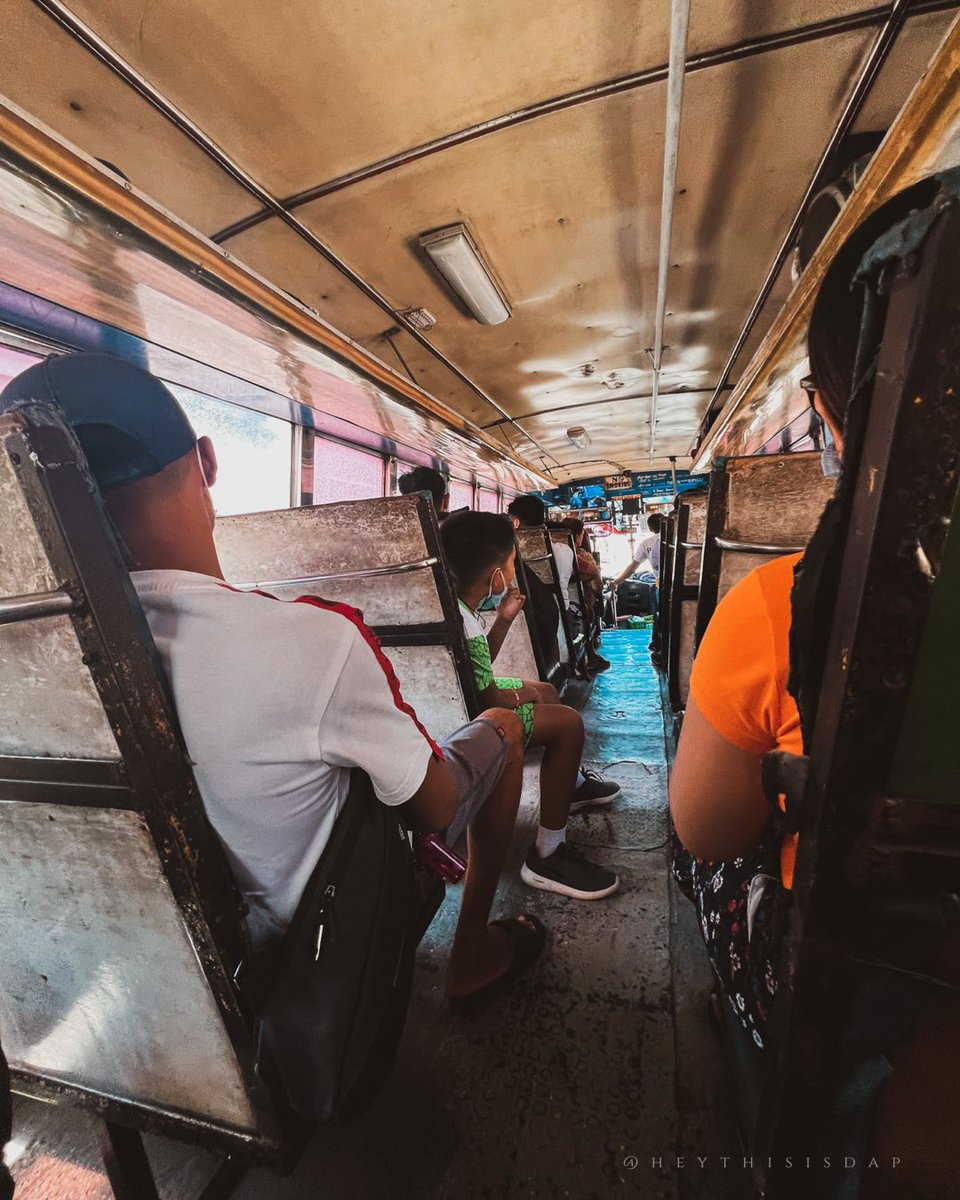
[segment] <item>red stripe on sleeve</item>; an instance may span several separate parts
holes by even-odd
[[[385,654],[376,635],[365,623],[359,610],[343,603],[327,601],[318,597],[305,595],[290,601],[283,601],[267,592],[257,589],[253,589],[240,594],[254,594],[283,603],[303,603],[340,615],[352,623],[374,654],[386,678],[396,707],[411,718],[418,730],[429,744],[435,758],[442,762],[444,758],[442,751],[420,721],[413,707],[404,700],[400,688],[400,684],[390,661]],[[224,583],[220,585],[237,593],[241,590]]]

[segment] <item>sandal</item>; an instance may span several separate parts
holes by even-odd
[[[507,971],[479,989],[464,996],[448,997],[450,1009],[457,1015],[470,1016],[478,1014],[502,993],[510,988],[516,979],[534,963],[543,951],[546,941],[546,929],[538,918],[530,914],[523,914],[523,919],[513,917],[492,921],[491,925],[498,926],[505,930],[513,944],[515,957]]]

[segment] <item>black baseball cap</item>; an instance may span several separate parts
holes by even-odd
[[[169,389],[149,372],[114,355],[96,352],[80,352],[50,357],[19,374],[0,393],[0,413],[23,408],[35,403],[51,403],[59,408],[78,439],[102,493],[129,484],[158,473],[191,450],[198,440],[183,410]]]

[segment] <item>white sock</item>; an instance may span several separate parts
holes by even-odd
[[[566,827],[556,830],[547,829],[540,825],[536,840],[536,851],[540,858],[548,858],[561,845],[565,842]]]

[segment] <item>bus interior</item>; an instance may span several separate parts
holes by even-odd
[[[442,474],[450,509],[505,515],[519,497],[539,496],[547,523],[516,529],[517,585],[528,600],[495,657],[510,678],[551,686],[584,720],[583,768],[620,785],[615,803],[571,814],[567,842],[619,877],[618,892],[593,904],[524,885],[521,872],[538,827],[540,750],[527,751],[519,809],[494,913],[533,912],[550,931],[544,958],[479,1015],[466,1020],[449,1007],[443,978],[464,891],[456,876],[425,873],[409,1008],[395,1064],[371,1104],[353,1120],[303,1128],[271,1089],[235,970],[243,955],[231,873],[212,829],[157,652],[83,453],[61,418],[41,405],[0,415],[0,1033],[7,1200],[404,1200],[642,1197],[649,1200],[947,1200],[960,1195],[956,1067],[960,1045],[960,761],[954,728],[960,660],[960,536],[953,526],[960,467],[960,19],[947,1],[605,0],[388,3],[381,1],[2,0],[0,21],[0,389],[37,364],[79,351],[113,355],[161,380],[218,457],[214,538],[227,585],[290,599],[306,594],[361,611],[418,719],[438,739],[473,721],[484,706],[434,501],[399,485],[417,467]],[[763,1038],[751,1038],[705,949],[701,921],[670,867],[678,848],[668,795],[699,649],[719,604],[739,584],[784,555],[802,555],[816,601],[793,609],[789,666],[802,720],[803,753],[765,755],[762,782],[778,829],[800,839],[773,955],[778,981]],[[807,336],[819,290],[858,228],[902,192],[934,176],[937,198],[875,265],[860,341],[875,365],[858,418],[839,439],[817,406]],[[561,549],[577,565],[581,529],[596,565],[563,578]],[[537,589],[558,612],[550,630],[532,612]]]

